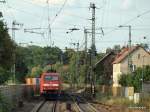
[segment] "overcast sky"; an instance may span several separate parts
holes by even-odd
[[[79,40],[80,45],[80,49],[84,49],[84,35],[83,31],[84,27],[91,28],[91,21],[88,19],[91,19],[91,10],[89,10],[90,2],[95,3],[96,7],[97,7],[96,12],[96,28],[103,27],[104,35],[96,35],[96,47],[99,52],[104,52],[107,47],[111,47],[117,44],[122,46],[127,45],[128,41],[128,32],[129,32],[128,28],[118,28],[119,25],[132,25],[132,44],[136,44],[142,42],[150,43],[150,0],[49,0],[49,12],[51,27],[51,35],[54,46],[57,46],[63,49],[66,47],[74,47],[69,43],[78,42]],[[46,0],[6,0],[5,4],[0,3],[0,12],[2,10],[5,21],[8,25],[9,28],[11,28],[12,21],[15,20],[18,22],[23,24],[23,26],[20,30],[16,31],[15,41],[18,43],[28,43],[32,41],[34,45],[46,46],[50,43],[47,37],[48,19],[48,8]],[[25,28],[47,28],[45,29],[33,30],[39,33],[44,33],[44,37],[38,34],[24,33]],[[75,27],[81,30],[67,34],[68,29]],[[91,44],[91,35],[88,35],[88,46],[92,45]],[[101,33],[101,30],[97,30],[96,33]],[[142,37],[146,36],[145,41]],[[11,29],[10,31],[9,31],[11,36]],[[56,16],[57,13],[57,18]]]

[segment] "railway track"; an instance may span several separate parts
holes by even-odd
[[[45,101],[41,101],[37,106],[34,107],[36,108],[32,108],[34,109],[30,112],[59,112],[57,109],[58,101],[49,101],[43,100]]]
[[[57,107],[58,104],[59,106],[58,101],[54,101],[53,107],[52,108],[52,112],[58,112]]]
[[[100,112],[97,110],[83,98],[76,95],[66,94],[68,95],[62,97],[65,99],[62,100],[58,99],[54,101],[48,101],[44,100],[39,103],[31,112],[69,112],[67,111],[71,112],[69,111],[74,112]],[[67,105],[69,104],[71,105],[68,109]]]
[[[75,104],[77,109],[78,109],[78,112],[100,112],[96,109],[83,98],[79,96],[74,95],[70,95],[69,95],[71,99],[72,97],[72,101],[73,100]]]

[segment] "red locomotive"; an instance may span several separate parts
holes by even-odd
[[[41,76],[40,83],[40,94],[46,96],[56,95],[60,94],[61,88],[61,82],[59,74],[60,73],[50,72],[51,73],[47,72],[45,74],[44,72]]]

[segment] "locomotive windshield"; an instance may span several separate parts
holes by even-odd
[[[58,76],[54,76],[46,75],[44,78],[45,81],[57,81],[58,80]]]

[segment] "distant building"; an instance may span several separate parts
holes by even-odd
[[[116,55],[113,51],[109,53],[108,53],[101,59],[95,64],[95,70],[97,77],[98,81],[99,79],[101,84],[110,85],[112,84],[112,78],[113,70],[113,66],[112,62],[113,62]]]
[[[113,86],[120,86],[118,80],[119,82],[119,78],[122,74],[126,74],[130,72],[129,70],[128,63],[128,56],[130,53],[132,65],[130,66],[131,68],[130,67],[131,72],[134,72],[135,71],[137,67],[142,67],[144,65],[150,65],[150,53],[146,51],[143,47],[139,46],[134,46],[132,47],[131,47],[130,51],[129,48],[123,48],[121,52],[118,54],[117,55],[114,60],[113,63]]]

